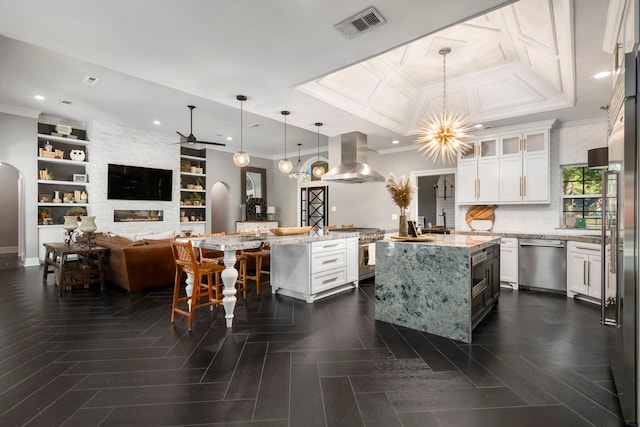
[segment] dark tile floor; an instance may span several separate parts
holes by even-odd
[[[512,427],[621,426],[604,348],[606,330],[599,326],[597,308],[553,295],[503,290],[498,310],[491,313],[475,331],[471,346],[373,320],[374,290],[370,283],[357,290],[310,304],[284,297],[252,295],[246,303],[237,307],[234,329],[226,330],[222,311],[199,311],[193,332],[188,334],[185,318],[180,317],[175,326],[170,324],[170,288],[128,295],[110,286],[102,295],[97,289],[78,289],[58,297],[54,284],[42,285],[40,268],[0,269],[0,426],[153,426],[157,425],[278,426],[473,426]]]

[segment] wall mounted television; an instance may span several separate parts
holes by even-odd
[[[136,200],[172,201],[172,183],[173,171],[171,170],[112,164],[108,164],[108,182],[107,199]]]

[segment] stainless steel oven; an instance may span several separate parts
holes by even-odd
[[[353,227],[347,228],[337,228],[330,231],[339,232],[359,232],[359,240],[358,279],[363,280],[375,276],[375,265],[370,265],[370,261],[375,262],[374,255],[369,253],[369,245],[375,243],[375,241],[380,240],[384,238],[384,232],[380,229],[375,228]]]
[[[369,247],[369,243],[364,243],[360,242],[359,245],[359,255],[358,278],[359,280],[363,280],[375,276],[375,265],[369,265],[370,258]]]

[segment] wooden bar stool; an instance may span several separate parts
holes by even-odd
[[[255,262],[255,268],[253,276],[246,273],[246,280],[253,280],[256,284],[256,294],[260,296],[260,288],[261,286],[270,284],[270,279],[264,280],[262,280],[262,275],[268,275],[270,277],[270,271],[265,269],[265,260],[270,256],[270,249],[268,246],[263,248],[253,249],[247,249],[242,251],[242,255],[249,259],[253,259]]]
[[[236,287],[238,291],[242,291],[245,302],[247,298],[246,275],[246,257],[240,253],[242,252],[237,250],[236,258],[236,262],[234,266],[238,272],[238,277],[236,281]],[[199,258],[201,263],[215,263],[221,265],[224,270],[224,265],[223,261],[224,257],[224,251],[209,249],[199,248]],[[219,233],[213,233],[201,234],[197,237],[215,237],[226,236],[225,232],[221,232]],[[219,272],[216,278],[216,282],[218,294],[222,293],[222,285],[219,280]]]
[[[195,255],[192,244],[190,240],[183,242],[172,240],[171,242],[176,268],[171,318],[171,322],[175,323],[175,314],[177,313],[188,317],[188,328],[191,332],[195,310],[199,308],[208,306],[213,312],[213,306],[222,302],[218,295],[219,282],[219,274],[225,267],[216,263],[202,262],[198,262]],[[180,296],[183,273],[192,275],[193,279],[192,295]],[[187,303],[188,309],[186,310],[178,307],[179,303]],[[201,298],[206,298],[206,302],[200,302]],[[202,280],[206,277],[206,283]]]

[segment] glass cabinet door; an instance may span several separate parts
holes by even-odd
[[[512,156],[521,154],[521,143],[522,141],[520,133],[512,135],[508,135],[501,137],[501,156],[504,157]]]
[[[475,160],[476,150],[476,141],[466,141],[469,145],[469,147],[461,151],[459,158],[460,161],[466,161]]]
[[[486,138],[478,140],[479,154],[479,158],[486,158],[497,157],[498,153],[498,138],[494,137]]]
[[[537,132],[525,133],[523,141],[524,151],[528,153],[541,152],[547,151],[547,131],[539,131]]]

